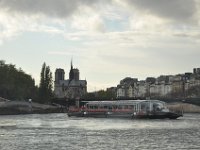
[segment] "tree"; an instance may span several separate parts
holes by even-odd
[[[194,97],[192,98],[197,97],[195,98],[200,97],[200,85],[195,85],[197,86],[194,86],[190,88],[186,91],[187,93],[188,98],[189,97]]]
[[[86,100],[112,100],[116,98],[115,94],[113,92],[109,91],[100,90],[92,93],[86,93],[88,94],[84,95],[83,99]]]
[[[5,61],[0,60],[0,97],[3,97],[12,100],[22,100],[33,99],[33,100],[37,99],[37,87],[35,86],[35,82],[33,78],[29,75],[24,72],[20,67],[20,69],[16,69],[15,65],[9,64],[5,64]]]
[[[50,101],[53,97],[53,89],[52,91],[53,85],[52,74],[50,70],[50,67],[46,65],[45,61],[42,66],[40,77],[39,93],[39,102],[44,103],[49,103]]]

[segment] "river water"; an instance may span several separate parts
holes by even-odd
[[[140,120],[122,119],[100,118],[85,118],[69,117],[64,113],[62,114],[48,114],[38,115],[40,114],[26,115],[0,116],[0,150],[72,150],[107,150],[111,149],[124,150],[134,149],[166,150],[188,149],[199,150],[200,148],[200,114],[185,114],[182,118],[175,120]]]

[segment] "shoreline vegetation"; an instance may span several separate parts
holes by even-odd
[[[54,98],[53,89],[53,84],[52,73],[49,66],[44,62],[41,69],[39,86],[36,85],[35,82],[34,78],[30,75],[26,73],[20,68],[16,68],[16,66],[12,64],[6,64],[4,60],[0,60],[0,97],[10,100],[17,101],[24,101],[30,99],[34,102],[40,103],[42,104],[46,104],[50,103],[51,99]]]

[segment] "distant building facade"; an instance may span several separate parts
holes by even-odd
[[[164,98],[171,97],[180,97],[185,98],[193,96],[194,95],[188,95],[187,91],[197,86],[200,86],[200,68],[193,68],[193,73],[187,72],[183,74],[171,75],[162,75],[156,78],[152,77],[148,77],[144,80],[139,81],[135,78],[127,77],[122,80],[121,80],[119,85],[117,85],[117,98],[143,98],[164,97]]]
[[[119,85],[117,85],[117,91],[116,89],[117,93],[117,98],[121,98],[132,97],[134,95],[133,92],[134,84],[137,83],[138,79],[136,78],[127,77],[125,78],[122,80],[121,80]]]
[[[85,80],[80,80],[79,78],[80,74],[78,69],[77,68],[73,68],[73,65],[71,61],[71,68],[69,74],[69,79],[65,80],[65,73],[64,69],[56,69],[55,74],[54,90],[54,94],[55,94],[57,98],[75,99],[79,99],[87,93],[87,81]]]

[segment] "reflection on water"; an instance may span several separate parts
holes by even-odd
[[[19,149],[25,150],[30,149],[44,149],[42,150],[51,149],[49,150],[58,149],[99,149],[153,149],[200,149],[200,114],[187,114],[183,117],[177,120],[140,120],[122,119],[100,118],[79,118],[73,117],[69,118],[66,114],[48,114],[44,115],[29,115],[7,116],[0,116],[0,150],[6,150]]]

